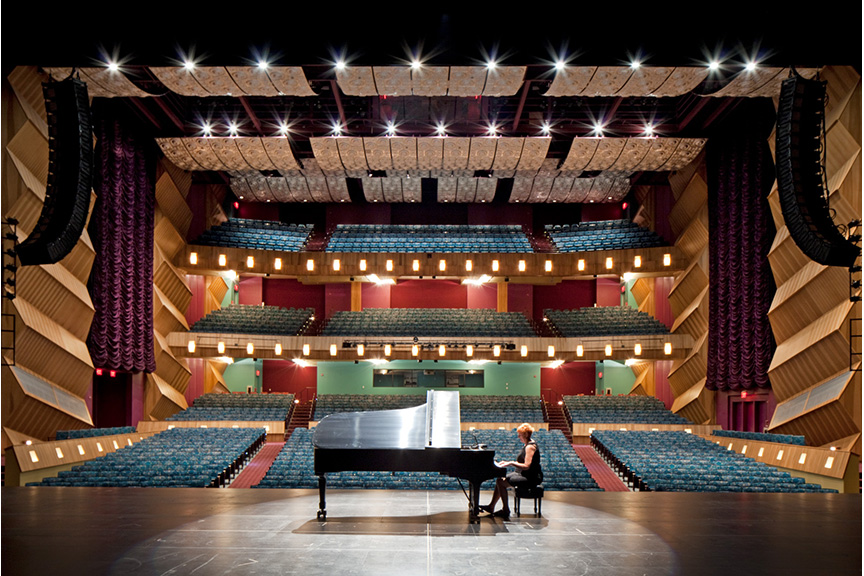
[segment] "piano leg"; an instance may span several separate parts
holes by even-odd
[[[326,478],[324,474],[321,474],[318,479],[319,487],[319,509],[317,513],[317,520],[326,520],[326,503],[325,499],[326,485]]]
[[[479,517],[478,515],[480,511],[479,506],[480,506],[479,501],[480,488],[481,482],[469,482],[469,491],[470,495],[469,508],[469,523],[479,523]]]

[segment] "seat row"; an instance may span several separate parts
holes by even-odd
[[[805,480],[752,459],[695,435],[677,431],[595,431],[590,439],[598,451],[634,488],[644,491],[749,492],[836,492]]]
[[[58,430],[56,433],[56,440],[61,440],[96,437],[103,436],[134,433],[137,430],[132,426],[124,426],[122,427],[96,428],[89,429],[67,430]]]
[[[506,396],[500,397],[473,395],[460,395],[460,421],[465,422],[544,422],[542,402],[538,396]],[[399,409],[415,406],[425,403],[425,395],[349,395],[327,394],[318,396],[314,413],[314,419],[319,420],[326,416],[334,413]]]
[[[330,252],[417,252],[460,253],[483,252],[534,252],[530,242],[519,225],[389,225],[339,224],[331,234],[326,250]]]
[[[550,431],[539,430],[533,435],[541,449],[541,462],[544,473],[544,485],[547,490],[570,490],[599,491],[600,489],[561,432],[557,430]],[[316,488],[319,481],[314,473],[312,442],[313,430],[300,428],[294,431],[262,481],[255,488]],[[328,486],[336,488],[365,488],[426,490],[459,489],[460,485],[455,479],[435,472],[346,471],[326,474]],[[462,431],[462,446],[468,449],[482,443],[495,450],[495,460],[515,460],[522,446],[514,431],[491,430]],[[492,490],[494,486],[493,480],[488,480],[480,487],[485,490]]]
[[[479,336],[502,337],[535,337],[536,333],[527,317],[517,312],[498,312],[492,309],[421,309],[409,308],[379,309],[371,308],[361,311],[338,311],[333,314],[322,331],[322,335],[383,336],[423,336],[474,337]]]
[[[190,407],[165,419],[171,421],[196,421],[200,420],[219,421],[231,420],[240,421],[287,421],[294,406],[294,394],[243,394],[209,393],[196,398]]]
[[[577,252],[622,249],[647,248],[666,245],[665,241],[654,232],[627,220],[611,220],[613,221],[588,222],[566,225],[547,225],[545,231],[559,252]]]
[[[579,396],[565,395],[563,399],[565,408],[572,423],[635,423],[658,424],[680,424],[687,425],[692,423],[685,418],[666,409],[665,404],[657,398],[652,396]]]
[[[668,334],[669,330],[664,324],[649,314],[627,306],[596,306],[573,309],[558,310],[554,309],[544,309],[544,315],[548,322],[564,337],[583,337],[621,335],[635,335]]]
[[[203,245],[257,249],[284,251],[302,251],[314,227],[310,224],[289,224],[276,221],[269,221],[249,219],[231,219],[202,233],[193,243]]]
[[[195,323],[189,330],[193,332],[232,333],[278,335],[299,335],[310,325],[314,316],[314,308],[286,308],[277,306],[232,304],[226,307],[215,310],[206,315]]]
[[[806,446],[806,440],[803,435],[796,435],[750,432],[726,430],[713,430],[712,435],[725,437],[738,438],[750,440]]]
[[[229,481],[254,455],[266,441],[266,434],[263,428],[176,428],[161,432],[132,445],[59,473],[57,477],[46,478],[39,482],[27,483],[28,486],[196,487],[218,487]]]

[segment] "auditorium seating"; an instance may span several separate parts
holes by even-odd
[[[568,395],[563,397],[565,407],[572,423],[630,423],[663,424],[693,424],[679,415],[667,410],[663,402],[654,396],[574,396]]]
[[[677,431],[595,431],[592,435],[592,443],[601,455],[624,476],[625,480],[639,490],[647,491],[744,492],[837,492],[832,489],[826,489],[752,459],[695,435]]]
[[[144,439],[132,445],[59,473],[57,477],[46,478],[39,482],[28,483],[27,486],[196,487],[220,486],[229,481],[267,440],[263,429],[242,428],[174,428]]]
[[[582,252],[606,250],[648,248],[666,245],[665,241],[654,232],[627,220],[608,220],[606,221],[595,221],[561,225],[557,224],[547,224],[544,230],[559,252]]]
[[[469,395],[461,394],[460,399],[460,421],[465,422],[502,422],[507,423],[544,422],[541,398],[534,396],[503,396]],[[318,420],[332,413],[399,409],[424,404],[426,400],[425,395],[342,395],[329,394],[317,396],[314,419]]]
[[[383,252],[416,253],[527,253],[534,252],[531,243],[519,225],[451,225],[445,224],[433,225],[411,224],[403,225],[389,224],[339,224],[331,234],[326,252]]]
[[[541,461],[544,473],[544,485],[546,490],[566,490],[601,491],[560,431],[536,430],[534,437],[541,449]],[[317,488],[318,484],[314,471],[311,438],[315,430],[301,428],[294,431],[258,488]],[[434,472],[349,472],[327,473],[327,487],[343,488],[413,489],[421,490],[459,489],[459,484],[453,478]],[[475,430],[462,432],[462,445],[467,448],[481,443],[496,451],[495,460],[515,460],[522,446],[514,430]],[[494,484],[490,479],[481,486],[485,490],[493,490]]]
[[[285,308],[277,306],[233,304],[213,311],[196,322],[189,330],[194,332],[283,335],[299,335],[310,325],[314,316],[314,308]]]
[[[132,426],[124,426],[120,427],[98,428],[87,429],[67,430],[58,430],[56,433],[56,440],[62,440],[84,438],[134,433],[137,430]]]
[[[289,224],[281,222],[240,218],[233,218],[204,232],[192,243],[202,245],[297,252],[302,251],[314,226],[310,224]]]
[[[195,399],[192,406],[167,418],[170,421],[193,421],[200,420],[223,421],[283,421],[287,419],[294,405],[294,394],[242,394],[208,393]]]
[[[777,434],[773,433],[763,433],[726,430],[713,430],[711,435],[726,437],[768,442],[806,446],[805,437],[800,435]]]
[[[628,306],[600,306],[566,310],[544,309],[544,316],[563,337],[590,337],[595,336],[668,334],[669,330],[664,324],[652,316]]]
[[[458,337],[533,337],[537,335],[530,322],[523,314],[516,312],[498,312],[492,309],[411,308],[369,308],[362,311],[338,311],[333,314],[322,331],[322,335],[381,336],[435,336]]]

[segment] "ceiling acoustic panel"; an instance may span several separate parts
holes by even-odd
[[[411,71],[411,82],[413,95],[418,96],[447,96],[449,80],[449,67],[443,66],[425,66],[419,69]]]
[[[510,67],[498,67],[487,72],[486,84],[482,95],[493,97],[497,97],[512,96],[518,92],[523,83],[527,67],[523,66],[514,66]]]
[[[293,198],[295,202],[305,202],[316,201],[316,199],[311,193],[306,178],[302,176],[297,176],[295,177],[288,177],[284,178],[288,185],[291,197]]]
[[[389,67],[373,67],[373,74],[377,90],[379,95],[394,96],[409,96],[412,94],[411,69],[408,67],[387,66]]]
[[[269,77],[277,91],[280,95],[295,96],[303,97],[316,96],[316,94],[311,88],[302,67],[272,67],[267,70]]]
[[[470,139],[470,147],[468,164],[468,168],[474,170],[490,170],[494,160],[498,139],[485,137],[475,137]]]
[[[261,138],[247,137],[249,138],[234,138],[233,141],[237,149],[242,157],[248,165],[257,170],[274,170],[278,168],[271,160],[265,148]]]
[[[497,142],[495,157],[492,167],[493,170],[515,170],[519,164],[525,139],[523,138],[500,138]]]
[[[337,142],[338,138],[329,138],[331,137],[317,138],[312,137],[309,141],[315,158],[322,171],[340,171],[344,170],[339,153]]]
[[[631,138],[626,140],[625,145],[617,161],[614,165],[616,170],[625,170],[632,171],[637,169],[651,149],[653,140],[649,138]]]
[[[196,163],[206,170],[223,170],[224,166],[214,152],[208,141],[203,138],[185,138],[181,140],[183,144]]]
[[[562,70],[557,71],[550,87],[545,96],[559,97],[568,96],[576,96],[581,95],[596,71],[597,67],[574,66],[576,67],[568,67]]]
[[[311,88],[301,67],[273,67],[263,70],[256,67],[197,67],[190,70],[183,67],[150,67],[149,69],[164,86],[173,92],[182,96],[192,96],[199,97],[231,95],[237,96],[244,95],[269,97],[284,96],[316,96]]]
[[[477,189],[477,178],[469,177],[459,177],[457,181],[456,202],[463,203],[474,203]]]
[[[696,138],[692,139],[680,139],[675,151],[661,168],[661,170],[666,171],[680,170],[693,162],[702,151],[707,143],[707,139],[701,138]]]
[[[418,167],[417,144],[417,139],[412,137],[394,137],[389,139],[392,168],[399,170],[414,170]]]
[[[232,170],[248,170],[252,167],[244,159],[234,140],[223,138],[207,141],[213,153],[225,169]]]
[[[368,170],[362,138],[346,137],[335,138],[337,145],[342,165],[347,170]]]
[[[402,190],[402,179],[398,177],[390,177],[386,178],[381,178],[381,183],[383,198],[387,203],[395,203],[403,201]]]
[[[244,94],[258,96],[279,96],[278,91],[272,83],[268,75],[267,71],[257,67],[226,67],[226,70],[232,80]]]
[[[443,168],[443,156],[444,142],[448,138],[420,138],[416,140],[417,148],[417,168],[423,170],[438,170]]]
[[[279,170],[298,170],[300,167],[291,148],[291,143],[287,138],[281,137],[273,138],[262,138],[263,148],[272,164]]]
[[[203,97],[211,96],[210,92],[200,84],[191,71],[183,67],[150,67],[150,70],[163,85],[174,93],[184,96]]]
[[[468,164],[468,157],[470,149],[470,138],[462,137],[448,137],[443,139],[443,158],[442,167],[446,170],[462,170],[467,168]]]
[[[555,203],[564,203],[568,202],[571,194],[571,190],[575,179],[575,174],[569,172],[564,173],[559,173],[554,180],[547,201]]]
[[[457,178],[453,177],[443,177],[438,179],[437,198],[440,203],[454,202],[456,198],[457,186]]]
[[[463,97],[474,97],[482,94],[486,83],[486,79],[487,71],[486,67],[480,66],[471,67],[465,66],[455,66],[450,68],[450,79],[448,93],[449,96]]]
[[[554,179],[554,175],[549,173],[540,173],[533,179],[533,183],[530,195],[528,201],[534,203],[542,203],[546,202],[550,195],[552,190]]]
[[[382,185],[382,178],[377,178],[363,177],[361,180],[364,196],[369,203],[378,203],[384,201],[384,197]]]
[[[326,179],[322,173],[317,175],[306,175],[306,181],[309,192],[314,201],[328,203],[333,201],[328,188]]]
[[[530,197],[534,177],[534,173],[527,173],[517,172],[513,180],[513,185],[509,200],[512,203],[522,203],[527,202]]]
[[[82,81],[86,83],[88,95],[92,97],[151,97],[152,95],[138,88],[121,71],[112,71],[105,67],[91,68],[46,68],[45,71],[51,76],[52,80],[61,81],[67,78],[74,72],[78,72]]]
[[[289,142],[283,138],[233,137],[192,137],[190,138],[161,138],[156,140],[166,157],[176,165],[185,170],[247,170],[251,168],[258,170],[295,170],[299,168],[291,150]]]
[[[327,185],[331,199],[335,202],[350,202],[350,197],[347,186],[347,182],[344,177],[331,174],[327,174],[326,177]]]
[[[233,80],[227,70],[222,67],[200,67],[191,71],[198,83],[205,88],[210,95],[224,95],[239,96],[244,95],[242,91]]]
[[[487,203],[491,203],[495,196],[498,180],[497,178],[477,178],[477,187],[475,199],[476,202]]]
[[[627,139],[619,138],[600,138],[597,143],[597,147],[591,159],[585,167],[585,170],[591,171],[611,169],[618,160],[626,144]]]
[[[373,72],[372,67],[347,67],[336,72],[337,84],[344,93],[349,96],[358,96],[365,97],[378,95]]]
[[[272,177],[270,183],[269,188],[273,196],[273,199],[277,202],[294,202],[295,200],[291,194],[286,178]]]
[[[203,169],[192,157],[183,143],[183,138],[157,138],[156,141],[158,145],[167,159],[180,169],[190,171],[199,170]]]
[[[674,67],[640,67],[633,72],[626,82],[616,94],[619,97],[640,97],[653,95],[664,83],[674,70]]]
[[[402,193],[404,202],[421,202],[422,198],[422,179],[414,176],[402,179]]]
[[[583,91],[581,95],[591,97],[615,96],[627,82],[633,73],[633,69],[629,67],[599,67]]]
[[[525,138],[519,162],[517,166],[517,170],[539,170],[543,164],[545,159],[551,142],[551,138],[545,137],[531,137]]]
[[[251,190],[249,188],[249,184],[246,178],[231,178],[230,185],[232,192],[237,198],[244,199],[253,197]]]
[[[639,165],[633,167],[632,170],[651,171],[656,170],[666,164],[674,153],[680,143],[680,138],[655,138],[650,140],[651,148],[644,157]]]
[[[390,146],[390,138],[362,138],[365,154],[365,158],[367,165],[370,170],[389,170],[393,168]]]
[[[683,95],[693,90],[706,79],[708,75],[708,71],[707,67],[677,67],[661,86],[653,92],[653,96],[664,97],[671,97]]]
[[[569,200],[571,202],[579,203],[588,202],[593,183],[593,179],[587,178],[576,178],[573,183]]]

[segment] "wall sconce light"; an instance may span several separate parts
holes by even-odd
[[[500,267],[499,262],[498,260],[493,260],[492,263],[492,271],[494,272],[498,272]]]
[[[474,348],[472,344],[471,346],[470,344],[466,346],[466,356],[471,357],[472,357],[474,352]]]
[[[365,259],[361,259],[359,263],[359,269],[362,271],[366,271],[367,269],[367,262]]]
[[[189,256],[189,260],[190,264],[195,265],[198,263],[198,256],[197,252],[191,252]]]
[[[583,345],[579,344],[578,346],[577,344],[576,353],[579,358],[580,357],[584,356],[584,350]]]
[[[225,254],[220,254],[218,257],[218,262],[219,266],[226,266],[227,264],[227,258]]]
[[[579,259],[577,262],[577,269],[580,271],[584,271],[585,269],[585,260],[583,259]]]
[[[217,345],[217,352],[220,354],[224,354],[225,350],[225,343],[220,341]]]
[[[193,340],[189,340],[188,343],[187,348],[189,353],[194,353],[196,348],[196,342]]]
[[[663,255],[663,265],[666,266],[670,266],[671,264],[671,254],[667,254],[669,253]]]
[[[252,355],[254,352],[254,346],[252,342],[248,342],[246,348],[247,354]]]
[[[385,269],[389,272],[393,271],[393,261],[389,259],[387,259],[385,265]]]
[[[666,342],[664,345],[664,354],[669,355],[671,355],[672,351],[672,346],[670,342]]]
[[[612,354],[612,346],[607,344],[605,347],[604,351],[606,356],[611,356]]]
[[[634,257],[634,267],[636,268],[640,268],[642,263],[642,261],[641,256],[638,255]]]
[[[553,264],[551,260],[546,260],[545,263],[545,271],[547,272],[551,272],[553,267]]]
[[[471,272],[473,269],[473,261],[469,259],[470,260],[466,260],[465,264],[465,268],[467,272]]]
[[[341,263],[339,259],[334,259],[332,265],[334,271],[340,271],[341,267]]]
[[[330,344],[329,349],[329,350],[331,357],[333,357],[337,356],[337,348],[336,344]]]
[[[524,272],[526,269],[526,264],[525,260],[519,260],[518,263],[518,269],[520,272]]]
[[[612,269],[614,264],[613,259],[612,257],[607,257],[605,261],[605,265],[606,269]]]
[[[246,260],[246,264],[247,268],[251,268],[250,269],[254,267],[254,257],[252,256],[248,256]]]
[[[307,271],[313,271],[314,269],[314,260],[312,259],[307,259],[306,266]]]
[[[550,345],[547,349],[547,353],[548,357],[554,357],[555,353],[555,349],[554,346]]]
[[[493,350],[493,356],[498,357],[500,357],[501,349],[500,345],[494,345]]]
[[[386,344],[384,347],[384,352],[385,356],[390,356],[392,352],[392,349],[390,344]]]
[[[303,344],[302,349],[302,351],[303,355],[308,356],[310,353],[310,345],[308,344]]]
[[[412,269],[414,272],[418,272],[420,268],[419,260],[415,259],[412,263]]]
[[[278,356],[282,354],[282,347],[280,343],[276,343],[274,347],[274,354]]]
[[[642,348],[640,343],[636,343],[634,347],[634,354],[637,355],[641,355],[642,351]]]
[[[357,347],[357,352],[358,356],[363,356],[365,352],[365,346],[362,344],[358,344]]]
[[[282,259],[277,257],[274,261],[274,269],[279,270],[283,269],[282,268]]]
[[[528,353],[528,348],[526,345],[522,345],[520,351],[521,356],[523,357],[527,357]]]

